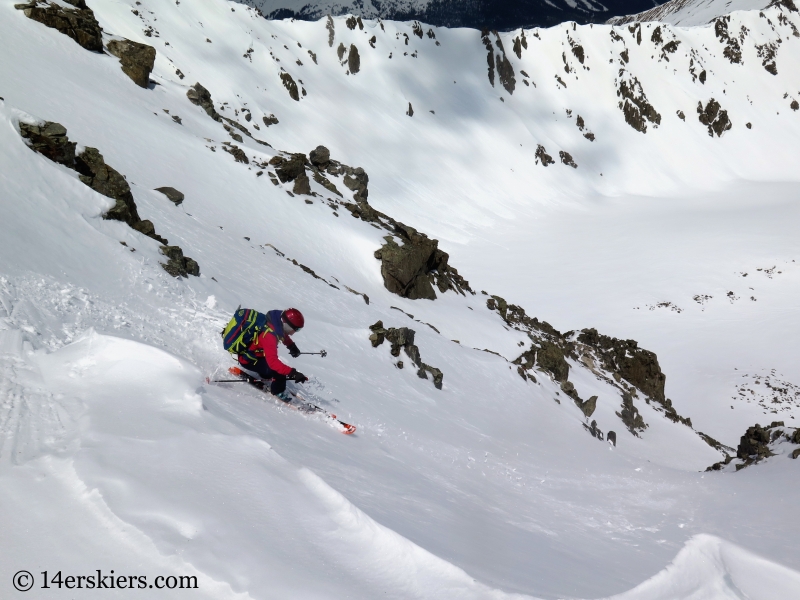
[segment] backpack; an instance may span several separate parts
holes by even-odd
[[[252,309],[243,309],[239,307],[227,325],[222,331],[223,345],[224,349],[233,354],[240,354],[246,352],[257,334],[265,330],[272,329],[267,321],[267,314],[260,313]]]

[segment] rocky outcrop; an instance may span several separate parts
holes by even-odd
[[[591,328],[582,330],[578,336],[577,341],[593,350],[603,369],[626,380],[643,393],[661,404],[666,402],[664,391],[665,387],[666,377],[661,370],[656,354],[647,350],[639,348],[636,340],[623,340],[599,334],[596,329]]]
[[[377,347],[388,340],[391,345],[390,351],[392,356],[399,357],[401,348],[418,369],[417,374],[420,378],[427,379],[428,373],[432,374],[434,386],[438,389],[442,389],[443,377],[441,370],[426,364],[421,359],[419,349],[414,343],[415,331],[407,327],[385,329],[382,321],[378,321],[369,328],[372,332],[369,338],[373,347]],[[397,365],[402,369],[402,361]]]
[[[75,8],[69,9],[58,3],[39,0],[33,0],[32,2],[14,5],[17,9],[22,10],[26,17],[55,29],[71,38],[85,49],[96,52],[102,52],[103,48],[102,39],[102,30],[92,10],[88,8],[84,0],[62,0]]]
[[[796,460],[800,455],[800,442],[800,428],[786,427],[784,421],[776,421],[763,427],[759,424],[749,427],[741,438],[737,448],[735,457],[727,454],[725,459],[707,468],[706,471],[726,470],[727,466],[732,464],[736,471],[751,465],[759,463],[766,459],[775,456],[784,455]]]
[[[720,103],[713,98],[711,98],[704,108],[702,102],[698,102],[697,111],[699,120],[702,124],[707,126],[708,133],[710,137],[714,137],[715,133],[719,137],[732,128],[732,124],[726,110],[721,109]]]
[[[137,85],[143,88],[147,88],[149,84],[149,78],[154,66],[156,55],[156,50],[151,46],[135,42],[125,39],[109,41],[106,47],[109,52],[114,56],[120,59],[122,71]]]
[[[198,82],[188,90],[186,95],[190,102],[204,109],[207,114],[214,120],[219,122],[223,121],[215,109],[214,104],[209,91]]]
[[[115,205],[102,216],[106,219],[123,221],[135,230],[163,244],[162,248],[169,248],[170,263],[162,264],[167,272],[175,276],[190,274],[199,275],[199,267],[195,261],[183,255],[182,250],[176,246],[167,246],[168,240],[158,235],[152,222],[140,218],[135,201],[125,177],[113,168],[105,163],[103,155],[95,148],[87,147],[79,154],[75,155],[76,143],[69,141],[66,128],[56,122],[30,123],[19,122],[20,135],[28,141],[29,147],[53,161],[63,165],[78,172],[80,181],[95,191],[115,201]],[[170,190],[181,194],[172,188],[161,188]]]
[[[615,413],[622,421],[631,433],[635,436],[639,437],[639,433],[649,426],[644,421],[638,410],[633,403],[633,397],[629,394],[623,391],[622,396],[622,404],[621,411]]]
[[[348,61],[348,69],[351,74],[355,74],[359,72],[360,68],[360,58],[358,50],[355,45],[351,44],[349,49],[347,63]]]
[[[167,198],[177,206],[183,202],[185,197],[183,193],[176,189],[168,186],[163,187],[155,188],[155,191],[158,191],[165,195]]]
[[[488,78],[493,88],[495,84],[495,69],[501,84],[509,94],[513,94],[516,82],[513,67],[507,57],[500,37],[496,31],[489,31],[484,29],[481,34],[481,39],[487,51]],[[492,36],[494,39],[494,44],[492,41]]]
[[[299,101],[300,98],[298,88],[296,83],[292,77],[289,73],[284,72],[280,74],[280,78],[284,86],[287,90],[291,98],[296,101]]]
[[[305,185],[308,180],[307,170],[311,170],[314,180],[333,193],[341,197],[341,193],[326,175],[337,178],[353,193],[353,202],[344,202],[344,207],[355,217],[370,223],[390,234],[385,237],[386,243],[375,252],[375,257],[381,261],[381,272],[386,289],[403,297],[414,299],[436,299],[435,285],[441,293],[452,290],[462,294],[466,292],[474,293],[467,282],[448,264],[449,256],[438,248],[438,240],[432,239],[374,209],[368,202],[369,175],[360,167],[353,168],[330,158],[330,151],[323,146],[319,146],[310,152],[309,159],[303,153],[273,157],[269,163],[275,167],[278,178],[284,183],[295,181],[296,186],[301,185],[304,193],[312,193]]]
[[[271,159],[270,163],[276,167],[276,173],[281,182],[285,183],[293,181],[299,177],[305,175],[305,170],[306,156],[301,153],[290,154],[289,158],[285,158],[278,156]]]
[[[618,106],[622,110],[626,122],[632,127],[639,132],[646,133],[648,121],[655,126],[659,125],[661,121],[661,116],[649,102],[639,81],[635,76],[630,76],[626,79],[621,79],[618,85],[617,94],[620,99]]]

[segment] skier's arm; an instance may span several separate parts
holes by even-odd
[[[259,337],[258,346],[263,350],[265,359],[267,364],[270,369],[282,375],[289,375],[292,370],[292,368],[285,364],[278,358],[277,347],[277,339],[273,333],[264,333]]]

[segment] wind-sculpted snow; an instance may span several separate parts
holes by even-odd
[[[703,471],[732,451],[747,428],[779,418],[796,429],[796,299],[800,289],[797,236],[798,15],[783,4],[690,29],[649,22],[622,27],[574,25],[501,33],[339,17],[313,22],[267,21],[239,4],[222,1],[118,4],[99,0],[90,5],[108,41],[123,38],[155,47],[157,54],[147,87],[134,86],[114,56],[91,52],[6,3],[0,7],[0,348],[1,587],[19,570],[58,569],[77,575],[97,569],[198,576],[200,590],[170,592],[170,597],[438,598],[571,597],[790,597],[797,574],[794,437],[775,439],[781,449],[742,470]],[[264,310],[297,305],[308,323],[296,340],[302,350],[328,353],[286,360],[311,378],[303,387],[312,401],[359,428],[345,437],[320,419],[289,410],[249,385],[203,383],[231,366],[218,334],[238,305]],[[198,277],[175,279],[160,267],[165,257],[158,241],[102,215],[115,205],[70,169],[30,149],[19,123],[60,123],[74,142],[97,149],[125,180],[140,216],[203,265]],[[369,341],[400,334],[436,386]],[[158,190],[180,190],[180,204]]]

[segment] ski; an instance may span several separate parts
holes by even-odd
[[[273,398],[279,405],[286,406],[307,414],[319,413],[331,421],[331,423],[342,433],[348,435],[353,434],[356,430],[356,426],[347,423],[341,420],[334,414],[310,402],[297,392],[287,391],[298,403],[286,402],[272,395],[265,387],[264,382],[249,375],[241,369],[237,367],[230,367],[227,371],[238,379],[216,379],[206,378],[206,383],[247,383]]]

